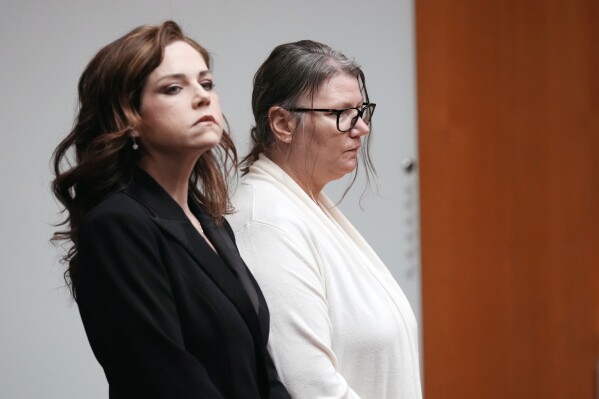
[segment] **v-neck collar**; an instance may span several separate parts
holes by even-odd
[[[189,199],[191,210],[201,223],[204,231],[216,250],[217,254],[200,235],[175,200],[145,171],[138,169],[132,181],[123,191],[139,202],[148,209],[155,223],[165,232],[178,242],[185,249],[232,303],[238,310],[251,332],[257,347],[261,347],[264,340],[257,315],[258,309],[255,309],[235,270],[231,267],[233,262],[243,262],[231,238],[226,231],[223,226],[217,226],[214,221],[190,195]]]

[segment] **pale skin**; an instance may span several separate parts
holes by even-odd
[[[177,203],[194,226],[211,247],[213,246],[204,234],[200,223],[190,210],[188,203],[189,178],[198,159],[206,152],[218,145],[222,136],[224,121],[220,106],[220,100],[213,88],[212,74],[201,54],[190,45],[182,41],[176,41],[166,46],[163,61],[148,77],[141,95],[141,123],[135,127],[133,134],[143,147],[144,154],[140,161],[140,167],[156,180]]]
[[[336,114],[313,112],[305,114],[303,126],[297,126],[295,118],[290,112],[276,105],[269,110],[270,126],[277,140],[277,145],[267,152],[267,156],[287,173],[316,202],[326,184],[338,179],[353,171],[357,165],[357,159],[362,137],[369,133],[369,126],[360,118],[349,132],[340,132],[336,126]],[[312,101],[305,94],[298,102],[298,107],[309,108],[341,109],[351,107],[361,107],[363,100],[358,81],[355,77],[348,74],[337,74],[323,84],[315,94]]]

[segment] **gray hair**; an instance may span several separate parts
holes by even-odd
[[[295,42],[278,45],[255,73],[252,97],[252,108],[256,125],[251,130],[252,147],[249,153],[242,161],[242,172],[246,174],[250,167],[258,158],[259,154],[265,152],[276,144],[276,140],[269,123],[269,110],[274,106],[278,106],[284,109],[289,109],[297,106],[297,102],[301,96],[306,95],[312,98],[323,83],[340,74],[347,74],[355,77],[360,81],[362,94],[365,101],[369,101],[363,72],[358,64],[352,59],[324,44],[309,40],[303,40]],[[365,138],[365,142],[362,148],[362,161],[366,170],[368,182],[370,183],[370,176],[376,176],[369,152],[370,134]],[[355,175],[348,189],[356,179]],[[298,122],[301,115],[297,114]]]

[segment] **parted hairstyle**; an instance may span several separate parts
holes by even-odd
[[[274,149],[277,144],[276,138],[270,127],[269,118],[269,110],[276,105],[287,110],[298,106],[299,99],[305,95],[312,99],[322,85],[339,74],[347,74],[358,79],[365,103],[369,101],[363,72],[358,64],[341,53],[324,44],[310,40],[303,40],[295,42],[282,44],[274,48],[269,56],[258,69],[254,77],[252,99],[252,108],[255,121],[255,125],[251,130],[251,148],[249,154],[241,161],[243,174],[247,173],[251,165],[257,160],[260,153],[267,154]],[[371,177],[377,177],[370,155],[370,147],[371,133],[364,140],[364,144],[361,148],[361,160],[365,168],[368,185]],[[302,113],[294,112],[298,125],[303,117]],[[351,187],[357,176],[357,167],[353,178],[345,192]]]
[[[71,244],[61,261],[69,264],[65,273],[65,279],[76,299],[76,288],[73,284],[77,270],[78,229],[85,214],[109,193],[125,186],[130,182],[139,160],[143,153],[143,145],[136,152],[132,147],[131,131],[141,122],[140,110],[142,90],[150,73],[161,64],[166,46],[176,41],[185,41],[199,52],[210,69],[211,59],[206,49],[196,42],[183,34],[181,29],[174,21],[167,21],[157,26],[147,25],[138,27],[101,49],[86,66],[78,84],[78,111],[72,130],[60,143],[54,151],[52,158],[55,178],[52,183],[53,193],[63,206],[67,217],[58,225],[68,227],[53,234],[52,242],[66,241]],[[231,212],[227,186],[227,176],[237,165],[236,150],[229,134],[224,131],[219,145],[199,158],[190,177],[190,192],[200,202],[217,223],[222,223],[224,215]]]

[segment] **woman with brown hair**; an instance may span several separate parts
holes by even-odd
[[[101,49],[87,66],[79,81],[79,108],[74,127],[54,152],[54,193],[69,214],[64,222],[68,229],[55,233],[54,240],[68,240],[73,244],[63,260],[69,264],[66,276],[77,303],[90,344],[107,377],[111,398],[285,398],[289,396],[280,382],[266,348],[269,331],[269,313],[261,291],[238,253],[231,230],[223,216],[231,210],[225,177],[236,164],[236,155],[214,87],[209,56],[204,48],[183,34],[176,23],[168,21],[158,26],[141,26]]]

